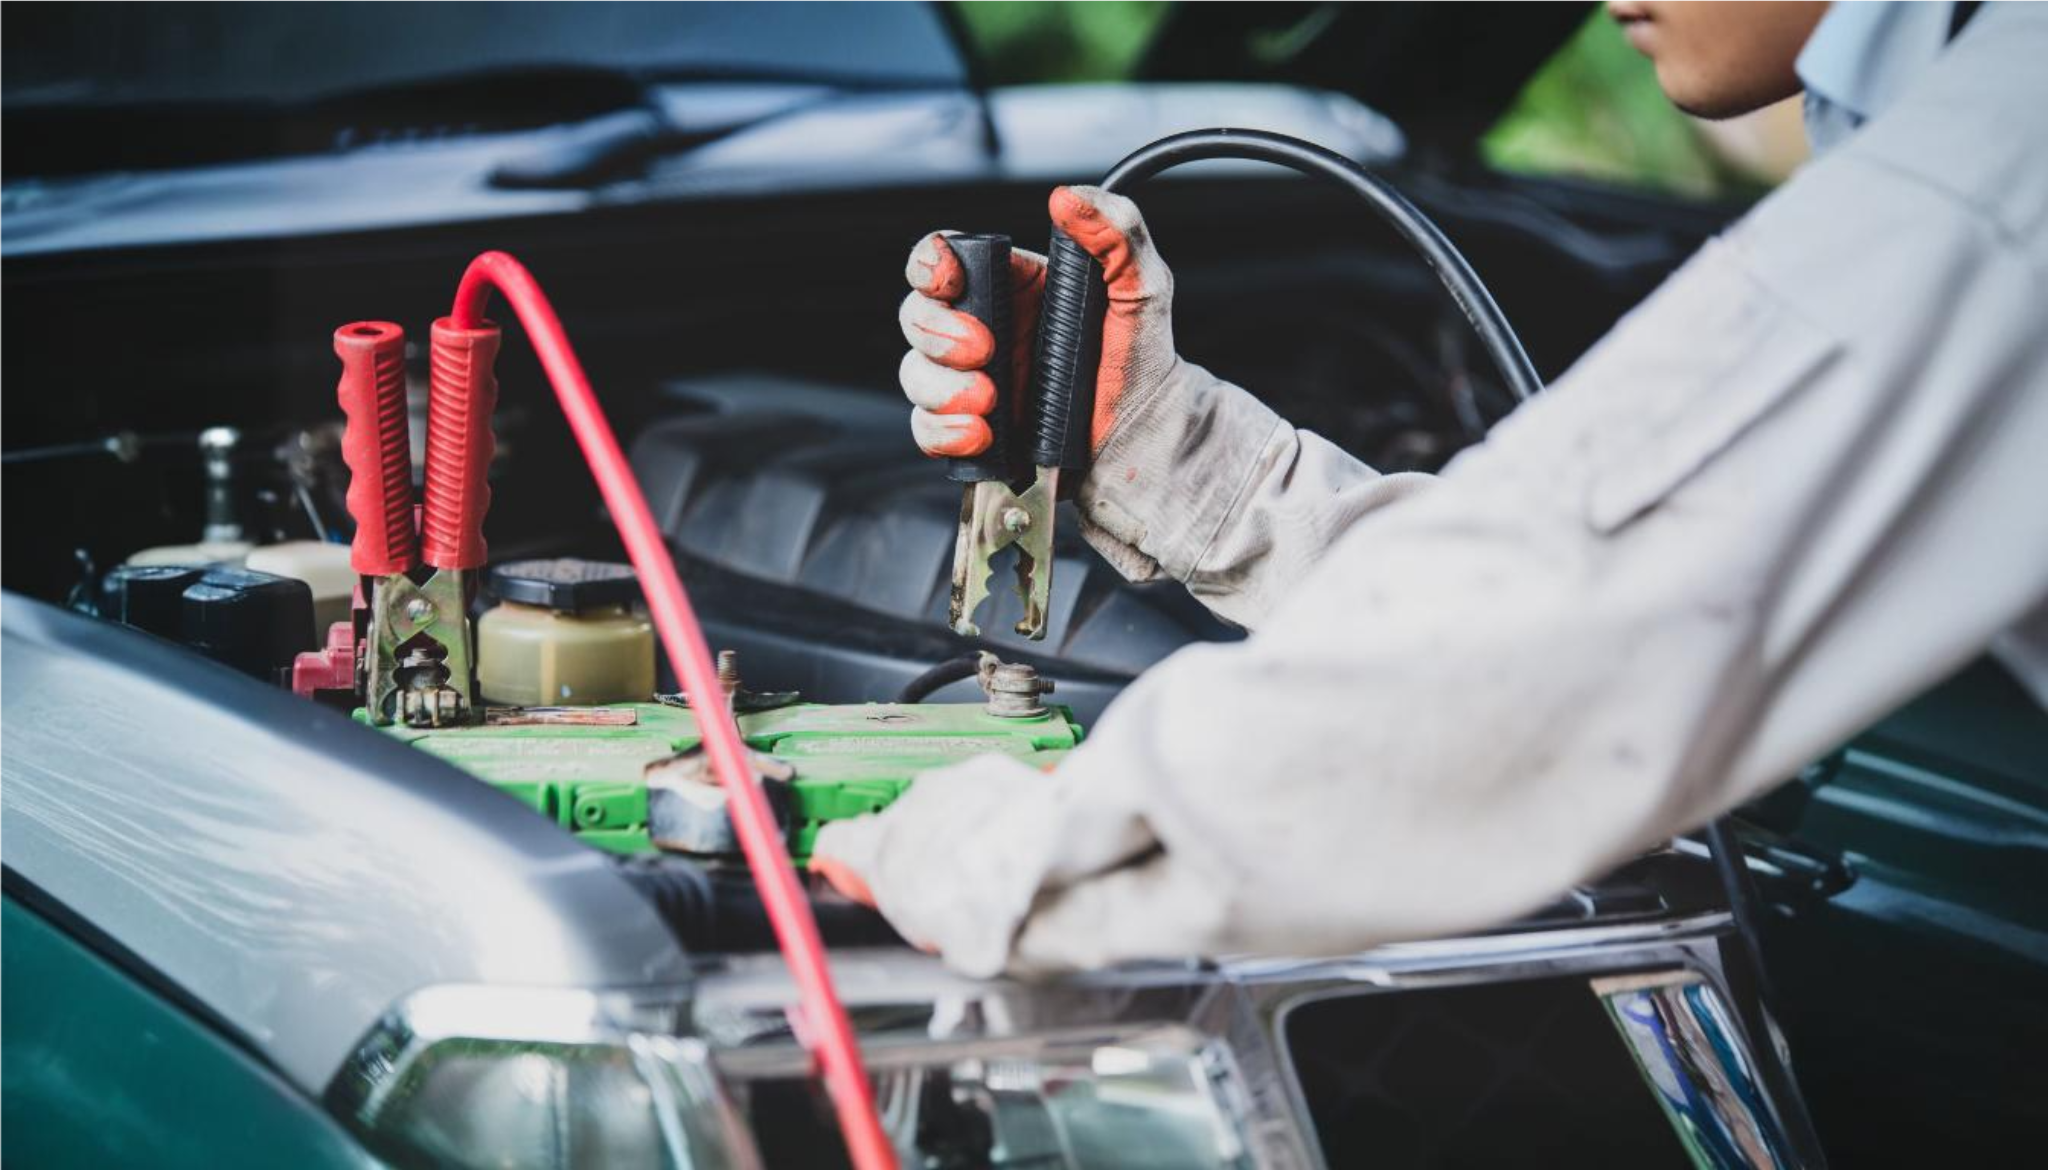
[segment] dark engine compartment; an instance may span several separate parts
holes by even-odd
[[[9,259],[5,266],[5,512],[0,585],[59,603],[140,548],[197,540],[207,504],[196,434],[214,424],[243,430],[236,503],[255,540],[315,535],[303,498],[332,526],[343,516],[330,333],[343,321],[382,316],[424,333],[469,255],[493,246],[517,252],[547,285],[662,521],[714,644],[744,654],[751,683],[827,703],[887,698],[923,669],[964,649],[943,627],[944,581],[958,490],[911,447],[894,375],[902,344],[892,323],[904,252],[931,227],[1007,231],[1025,243],[1044,235],[1043,186],[988,184],[613,208],[473,227]],[[1389,233],[1340,196],[1298,179],[1190,178],[1159,182],[1141,198],[1175,275],[1182,351],[1385,470],[1438,467],[1508,405],[1447,297]],[[1801,1015],[1789,1022],[1824,1136],[1837,1151],[1884,1153],[1891,1139],[1991,1151],[2029,1114],[2028,1072],[2013,1066],[1988,1096],[1968,1074],[2003,1046],[2009,1023],[1952,1019],[1938,1032],[1897,1039],[1896,1000],[1962,1003],[1991,986],[2012,1003],[2038,971],[2029,935],[2006,939],[2025,906],[1941,922],[1882,900],[1891,889],[1942,888],[1948,862],[1916,852],[1929,829],[1911,801],[1873,802],[1859,786],[1822,778],[1810,812],[1762,820],[1790,832],[1837,806],[1901,836],[1896,871],[1859,859],[1860,904],[1831,899],[1850,878],[1837,866],[1802,871],[1798,849],[1776,852],[1769,943]],[[1397,180],[1473,260],[1548,378],[1557,374],[1725,219],[1725,212],[1558,183],[1407,175]],[[1190,641],[1237,636],[1173,588],[1128,585],[1076,540],[1068,523],[1048,641],[989,640],[1006,657],[1038,664],[1086,724],[1136,672]],[[487,527],[493,559],[569,555],[622,559],[593,489],[526,346],[513,329],[500,362],[499,454]],[[765,946],[766,932],[745,882],[656,862],[627,868],[696,948]],[[1548,911],[1549,921],[1664,913],[1679,903],[1622,875]],[[1958,872],[2008,867],[1996,829],[1954,834]],[[827,905],[824,926],[837,943],[889,937],[870,916]],[[1852,994],[1836,977],[1844,952],[1889,973]],[[1875,1076],[1898,1107],[1882,1125],[1859,1115]],[[1870,846],[1870,828],[1858,819],[1824,842],[1830,851]],[[125,431],[132,459],[113,458],[100,441]],[[1902,928],[1928,953],[1898,965]],[[1005,629],[1002,592],[984,628]]]
[[[142,547],[197,539],[205,500],[193,436],[212,424],[242,429],[240,507],[255,540],[314,536],[307,499],[338,537],[344,481],[335,452],[334,362],[325,338],[339,322],[368,317],[423,323],[440,314],[465,257],[491,246],[516,251],[545,282],[680,553],[716,637],[750,653],[759,682],[827,702],[876,697],[960,647],[944,630],[932,591],[950,548],[951,488],[909,445],[893,374],[902,346],[891,321],[907,246],[934,225],[1009,231],[1023,242],[1045,234],[1041,187],[1021,183],[629,208],[442,230],[8,260],[6,436],[5,586],[53,601]],[[1145,193],[1145,208],[1176,272],[1183,351],[1384,469],[1436,468],[1508,404],[1449,299],[1392,234],[1333,192],[1290,177],[1162,180]],[[1548,183],[1464,185],[1422,176],[1403,181],[1486,276],[1547,377],[1560,370],[1697,244],[1720,216],[1694,207]],[[617,554],[608,524],[531,356],[515,335],[504,348],[489,533],[493,557]],[[1188,640],[1232,636],[1174,590],[1129,587],[1076,541],[1062,560],[1052,636],[1020,654],[1073,679],[1075,705],[1089,718],[1126,678]],[[94,454],[33,458],[37,450],[92,443],[123,431],[135,438],[131,462]]]

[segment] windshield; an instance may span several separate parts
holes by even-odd
[[[957,86],[966,83],[962,61],[935,9],[924,4],[750,3],[429,3],[365,5],[345,3],[113,3],[9,6],[4,51],[4,101],[11,113],[25,106],[286,105],[480,74],[580,70],[633,73],[649,81],[699,77],[806,80],[845,84]]]

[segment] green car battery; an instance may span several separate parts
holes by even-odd
[[[992,716],[982,704],[794,704],[737,716],[746,746],[787,769],[793,806],[788,848],[798,862],[805,861],[820,825],[886,808],[922,773],[982,754],[1005,754],[1048,768],[1081,741],[1082,729],[1065,708],[1051,707],[1035,719]],[[516,799],[593,845],[622,854],[653,851],[648,822],[648,768],[700,745],[695,715],[685,708],[647,701],[585,708],[493,709],[481,724],[439,728],[387,727],[386,733],[446,761]]]

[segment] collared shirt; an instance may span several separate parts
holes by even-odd
[[[1815,155],[1822,154],[1888,107],[1948,43],[1954,3],[1918,3],[1895,0],[1838,0],[1819,23],[1797,60],[1796,69],[1806,90],[1804,113],[1809,142]]]

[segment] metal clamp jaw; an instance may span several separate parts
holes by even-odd
[[[468,618],[468,599],[473,596],[469,575],[461,569],[435,572],[422,584],[415,584],[409,576],[396,574],[375,579],[370,590],[369,629],[365,642],[364,703],[374,723],[439,727],[471,721],[481,710],[475,686],[474,628]]]
[[[1024,602],[1024,616],[1016,625],[1016,632],[1035,639],[1044,637],[1050,595],[1059,468],[1038,468],[1031,487],[1018,494],[1003,480],[984,480],[964,491],[956,543],[948,622],[956,632],[969,637],[980,634],[972,615],[989,594],[992,559],[1005,547],[1017,547],[1017,589]]]

